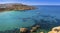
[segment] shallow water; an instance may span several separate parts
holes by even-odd
[[[60,6],[56,6],[54,7],[54,6],[36,6],[38,9],[35,10],[25,10],[25,11],[6,11],[6,12],[0,12],[0,31],[11,30],[16,28],[22,28],[22,27],[31,27],[31,26],[35,25],[36,21],[37,23],[40,23],[41,26],[42,26],[43,29],[45,27],[45,28],[49,28],[50,26],[53,26],[58,23],[57,22],[60,23],[57,21],[57,22],[55,21],[56,19],[60,19],[59,17],[60,17],[59,13],[60,14]],[[44,21],[42,22],[40,21],[40,19],[48,20],[48,22],[47,21]],[[50,22],[54,20],[54,22]],[[54,25],[51,24],[55,23]],[[49,25],[49,26],[48,26]],[[45,27],[46,26],[46,27]]]
[[[32,19],[28,19],[29,16],[26,15],[29,15],[24,12],[22,12],[18,11],[20,12],[16,11],[10,11],[8,12],[4,12],[0,13],[0,31],[8,30],[18,28],[24,27],[28,27],[34,25],[35,23]],[[23,15],[23,13],[24,13],[24,14]]]

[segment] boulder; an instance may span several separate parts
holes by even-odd
[[[52,28],[52,31],[60,31],[60,26]]]
[[[39,33],[43,33],[45,32],[41,32]]]
[[[52,28],[52,30],[47,33],[60,33],[60,26]]]
[[[58,32],[59,33],[60,33],[60,31]]]
[[[20,32],[23,33],[27,33],[28,31],[28,29],[26,28],[20,28]]]
[[[50,31],[47,33],[58,33],[55,31]]]

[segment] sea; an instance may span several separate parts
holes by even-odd
[[[19,10],[13,11],[15,10],[9,11],[0,12],[0,33],[2,32],[3,33],[9,33],[5,31],[10,31],[16,29],[25,28],[30,28],[28,27],[32,28],[31,27],[38,24],[39,26],[40,24],[41,29],[44,29],[42,31],[46,30],[44,31],[46,31],[50,28],[57,26],[60,26],[60,6],[58,5],[35,5],[36,9],[34,10]],[[12,32],[10,32],[10,33],[11,33]]]

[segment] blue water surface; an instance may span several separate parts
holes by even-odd
[[[35,23],[36,22],[32,19],[34,19],[38,20],[42,18],[42,16],[48,16],[46,15],[50,16],[55,17],[60,19],[60,6],[36,6],[37,9],[33,10],[29,10],[21,11],[16,10],[18,11],[10,11],[0,12],[0,31],[11,30],[12,29],[25,27],[29,27],[34,25]]]

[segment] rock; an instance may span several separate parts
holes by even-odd
[[[30,32],[36,32],[36,30],[31,29]]]
[[[60,31],[60,26],[52,28],[52,31]]]
[[[32,10],[36,8],[32,6],[30,6],[24,5],[19,3],[17,4],[18,3],[11,4],[13,3],[9,4],[11,3],[7,4],[0,4],[0,11],[5,11],[16,10]]]
[[[37,25],[35,27],[31,27],[33,28],[29,31],[32,32],[36,32],[36,30],[41,26]]]
[[[60,33],[60,26],[52,28],[52,30],[47,33]]]
[[[41,32],[39,33],[43,33],[45,32]]]
[[[40,25],[36,25],[37,28],[40,28]]]
[[[58,32],[59,33],[60,33],[60,31]]]
[[[37,30],[37,27],[32,27],[32,30]]]
[[[32,32],[36,32],[37,28],[38,27],[31,27],[33,28],[29,31]]]
[[[49,31],[51,32],[47,32],[50,33],[58,33],[55,31]]]
[[[20,32],[23,33],[27,33],[28,31],[28,29],[26,28],[20,28]]]

